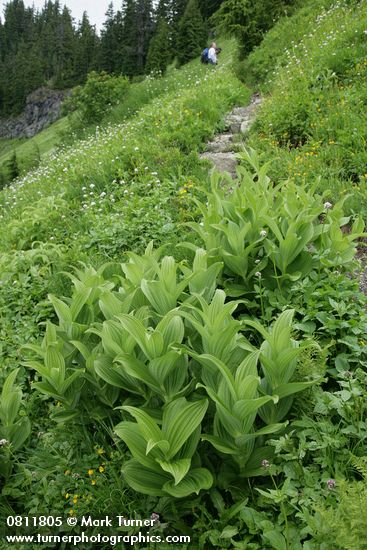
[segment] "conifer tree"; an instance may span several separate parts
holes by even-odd
[[[150,40],[151,40],[153,32],[153,9],[152,0],[136,0],[136,22],[137,34],[136,38],[137,60],[137,69],[135,74],[143,74],[147,58]]]
[[[121,73],[128,76],[132,76],[136,74],[137,62],[137,55],[136,46],[134,46],[134,40],[138,34],[137,26],[136,5],[134,0],[125,0],[123,4],[123,39],[120,46],[121,66]]]
[[[8,162],[7,160],[6,166],[8,170],[8,177],[10,181],[11,181],[19,177],[20,173],[17,158],[15,150],[10,158]]]
[[[170,22],[171,18],[171,5],[170,0],[159,0],[157,7],[154,13],[154,20],[157,25],[163,18],[168,24]]]
[[[76,42],[77,44],[75,56],[75,75],[78,83],[85,81],[87,74],[96,68],[99,42],[95,27],[90,24],[87,12],[84,12],[77,31],[77,38]]]
[[[122,54],[122,46],[124,43],[125,37],[124,20],[124,16],[122,10],[118,10],[115,15],[114,22],[114,31],[115,47],[113,63],[114,65],[114,74],[121,74],[122,72],[123,61]]]
[[[121,73],[128,76],[133,76],[143,74],[145,67],[149,45],[153,32],[153,9],[151,0],[126,0],[123,5],[123,40],[121,46]]]
[[[115,71],[115,57],[118,46],[116,39],[115,14],[113,5],[111,2],[106,13],[106,17],[101,34],[99,68],[104,71],[111,74]]]
[[[199,8],[204,19],[204,20],[208,20],[220,7],[223,2],[223,0],[198,0],[198,2]]]
[[[147,59],[146,68],[147,72],[157,71],[164,73],[168,65],[172,58],[172,52],[170,30],[167,22],[163,17],[159,22],[155,33],[150,43]]]
[[[179,23],[184,14],[188,4],[188,0],[169,0],[169,6],[171,14],[172,22],[174,25]]]
[[[239,40],[242,56],[248,55],[256,45],[260,43],[265,33],[272,27],[279,16],[284,14],[285,9],[290,7],[294,4],[296,0],[224,0],[221,4],[219,9],[213,17],[218,26],[226,32],[236,35]]]
[[[179,24],[183,16],[189,0],[168,0],[169,15],[169,19],[170,27],[172,35],[172,47],[175,52],[177,52],[178,46]]]
[[[182,64],[187,62],[199,55],[205,44],[207,36],[205,25],[199,8],[197,0],[189,0],[189,2],[179,24],[177,46],[178,48],[177,53],[178,61]]]
[[[71,86],[75,82],[74,73],[74,62],[76,47],[76,34],[73,26],[71,14],[68,8],[65,5],[64,7],[58,21],[55,38],[55,53],[56,51],[54,83],[56,87],[64,87]]]
[[[0,16],[0,62],[4,59],[5,51],[5,41],[4,30],[4,26]]]

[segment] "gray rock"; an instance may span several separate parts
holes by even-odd
[[[226,127],[227,127],[232,134],[239,133],[243,117],[237,115],[233,115],[232,113],[226,117],[225,122]]]
[[[241,133],[247,133],[247,132],[251,126],[253,122],[253,120],[251,119],[245,119],[241,124],[241,125],[240,129]]]
[[[210,152],[225,152],[230,151],[233,146],[233,135],[231,134],[218,134],[213,140],[207,144],[207,151]]]
[[[203,153],[200,157],[209,161],[213,164],[214,169],[221,173],[228,172],[232,177],[236,177],[236,168],[238,163],[233,152],[227,152],[223,153]]]
[[[245,107],[236,107],[233,109],[231,114],[232,114],[241,118],[245,118],[248,114],[249,106]]]
[[[24,112],[17,117],[4,119],[0,119],[0,138],[8,138],[32,137],[38,133],[48,125],[56,121],[60,116],[62,103],[66,96],[69,92],[54,90],[42,87],[28,95]]]

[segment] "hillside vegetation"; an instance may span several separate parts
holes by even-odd
[[[9,178],[7,165],[15,151],[17,163],[21,175],[24,175],[31,170],[33,166],[37,167],[41,160],[50,152],[85,136],[95,136],[97,122],[99,127],[122,123],[134,115],[143,107],[155,99],[171,92],[172,96],[183,88],[189,87],[194,76],[189,75],[186,67],[178,70],[171,66],[163,78],[156,78],[152,75],[146,77],[141,82],[131,83],[123,90],[123,94],[116,98],[112,106],[108,108],[107,102],[102,103],[104,111],[96,121],[86,121],[80,118],[79,114],[71,110],[69,114],[30,139],[22,139],[0,140],[0,185],[1,183],[1,173],[3,181],[8,182]],[[230,41],[223,41],[225,51],[222,61],[227,64],[234,50],[234,43]],[[115,81],[118,89],[120,80],[125,81],[124,76],[111,79]]]
[[[1,515],[52,515],[64,518],[86,516],[152,520],[151,530],[127,525],[113,528],[87,527],[88,536],[105,535],[100,548],[127,547],[134,541],[137,548],[172,547],[166,536],[176,536],[181,548],[220,548],[333,550],[365,548],[367,537],[361,512],[367,500],[366,417],[367,320],[366,297],[358,289],[356,250],[364,234],[363,120],[367,1],[316,2],[309,0],[277,22],[261,43],[241,64],[235,62],[233,42],[224,42],[219,67],[203,66],[196,60],[161,77],[129,85],[123,101],[111,108],[89,136],[43,158],[39,167],[0,192],[0,313],[1,317],[0,476],[3,483],[0,501]],[[198,158],[207,141],[224,126],[224,116],[235,105],[247,105],[253,89],[261,88],[266,100],[240,154],[236,181],[218,173],[208,177],[209,166]],[[79,535],[80,527],[37,527],[43,534]],[[38,545],[21,543],[18,547],[32,550]],[[80,547],[95,548],[91,540]]]
[[[243,67],[243,74],[257,82],[266,93],[271,93],[254,128],[250,144],[258,150],[264,152],[265,158],[273,160],[272,171],[280,177],[290,177],[293,181],[302,184],[319,179],[318,190],[326,191],[331,202],[342,197],[346,200],[347,212],[360,212],[365,219],[367,214],[366,179],[366,128],[364,123],[366,100],[364,83],[367,69],[367,2],[310,2],[292,17],[283,21],[268,34],[261,47],[250,55]]]

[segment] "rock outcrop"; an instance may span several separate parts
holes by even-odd
[[[44,128],[58,119],[61,113],[61,105],[67,93],[64,91],[53,90],[43,87],[28,95],[24,112],[16,117],[4,119],[0,119],[0,138],[11,138],[32,137]]]

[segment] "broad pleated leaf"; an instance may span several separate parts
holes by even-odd
[[[160,315],[164,315],[176,307],[177,303],[177,298],[176,294],[171,294],[163,288],[161,281],[148,281],[144,279],[141,282],[141,288],[144,294],[156,312],[160,314]]]
[[[182,318],[178,315],[166,315],[160,322],[157,326],[156,330],[162,334],[164,339],[165,348],[167,349],[169,345],[176,343],[181,343],[184,337],[185,330],[184,325]]]
[[[167,459],[173,458],[178,452],[190,436],[200,424],[206,412],[208,405],[207,399],[194,402],[187,402],[184,398],[180,398],[170,403],[164,410],[162,430],[163,432],[163,439],[167,439],[170,443],[170,450]]]
[[[112,386],[126,390],[135,393],[140,393],[140,389],[139,385],[133,377],[129,376],[129,373],[126,373],[124,368],[112,362],[111,358],[102,354],[96,358],[93,363],[94,369],[97,375],[103,380]]]
[[[207,441],[213,445],[217,450],[225,454],[235,455],[238,454],[238,449],[235,447],[230,445],[229,442],[224,440],[217,436],[211,435],[203,435],[201,438],[202,440]]]
[[[122,469],[123,476],[130,487],[136,491],[145,494],[153,496],[167,496],[167,493],[162,488],[171,478],[170,474],[163,472],[155,471],[144,466],[135,460],[131,460],[126,463]],[[159,465],[155,465],[159,468]]]
[[[235,381],[236,387],[240,388],[238,392],[241,397],[245,397],[244,393],[242,390],[242,383],[249,375],[257,377],[258,375],[257,365],[259,357],[259,351],[257,350],[250,353],[242,362],[237,369],[235,377]]]
[[[182,498],[188,496],[193,493],[199,494],[200,490],[209,490],[213,483],[213,478],[211,474],[207,469],[202,468],[198,468],[190,471],[179,484],[175,485],[174,481],[169,481],[163,485],[163,490],[170,495],[177,498]]]
[[[264,396],[266,397],[261,397],[254,399],[243,399],[236,402],[233,407],[233,414],[244,422],[245,422],[247,417],[251,417],[259,408],[270,401],[274,401],[274,398],[270,396]]]
[[[152,359],[162,354],[163,347],[163,338],[161,334],[156,341],[148,342],[149,338],[148,337],[149,335],[142,321],[133,316],[124,314],[118,317],[122,325],[133,338],[136,342],[147,358]]]
[[[164,471],[172,475],[175,481],[175,485],[179,484],[186,475],[190,468],[191,464],[191,459],[187,458],[180,459],[173,461],[166,461],[158,459],[157,460],[158,463]]]
[[[124,421],[115,426],[114,431],[125,443],[129,449],[133,457],[141,464],[149,468],[159,471],[159,467],[156,462],[153,456],[146,453],[146,439],[142,436],[136,423]]]
[[[54,308],[57,315],[59,319],[62,324],[67,324],[72,322],[73,320],[71,311],[69,307],[64,302],[52,295],[48,295],[48,297]]]
[[[169,437],[162,437],[162,433],[155,420],[153,419],[144,411],[135,407],[127,406],[123,406],[122,409],[130,413],[136,420],[138,424],[141,434],[147,442],[152,439],[152,440],[157,442],[166,439],[170,442]]]
[[[279,397],[281,399],[299,392],[317,383],[320,379],[315,380],[304,382],[297,382],[285,384],[275,387],[274,391]]]
[[[161,389],[154,376],[150,372],[148,366],[144,363],[135,358],[133,355],[121,354],[116,357],[115,361],[119,363],[123,366],[125,372],[132,377],[137,379],[145,383],[155,391],[160,393]]]
[[[12,451],[16,451],[21,448],[21,447],[25,442],[28,438],[31,432],[31,424],[28,418],[24,417],[10,427],[7,434],[8,439],[11,444]]]
[[[70,310],[72,317],[73,321],[76,321],[79,314],[83,307],[87,301],[93,289],[89,288],[85,288],[85,289],[79,291],[73,294],[72,301],[70,306]]]

